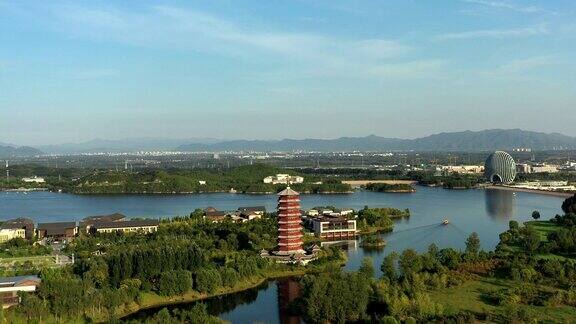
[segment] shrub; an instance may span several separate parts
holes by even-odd
[[[192,277],[190,272],[185,270],[176,270],[164,272],[160,275],[158,291],[160,295],[169,296],[180,295],[188,291],[192,288]]]
[[[222,279],[219,272],[215,269],[206,268],[208,269],[203,269],[197,272],[196,277],[196,289],[201,292],[206,293],[212,293],[218,288],[222,286]]]

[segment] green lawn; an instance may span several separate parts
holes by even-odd
[[[481,278],[481,279],[469,281],[460,286],[437,290],[430,293],[432,299],[444,305],[447,310],[452,310],[458,312],[470,312],[478,314],[490,313],[496,322],[500,322],[506,314],[507,310],[503,306],[491,304],[484,296],[486,293],[512,287],[517,284],[511,281],[492,278]],[[576,308],[568,306],[554,307],[550,307],[526,305],[522,305],[533,317],[539,321],[559,323],[573,323],[576,319]]]
[[[561,228],[561,227],[550,221],[529,221],[524,224],[533,228],[539,232],[543,241],[547,241],[547,238],[548,234],[556,231]]]
[[[34,265],[55,266],[55,257],[52,255],[44,255],[42,256],[38,256],[18,257],[0,258],[0,265],[9,265],[22,264],[26,262],[30,262]]]

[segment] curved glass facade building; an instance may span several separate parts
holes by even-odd
[[[516,166],[515,162],[511,156],[507,153],[502,151],[496,151],[488,156],[485,163],[485,169],[484,174],[487,180],[493,183],[501,183],[508,184],[513,182],[515,178],[516,174]]]

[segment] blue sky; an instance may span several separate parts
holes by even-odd
[[[0,143],[33,144],[76,142],[94,138],[155,137],[186,138],[190,137],[241,138],[254,139],[357,136],[373,134],[390,137],[416,137],[444,131],[495,128],[519,128],[576,135],[576,2],[569,0],[542,1],[514,0],[302,0],[110,1],[20,1],[0,0]]]

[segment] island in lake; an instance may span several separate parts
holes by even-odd
[[[369,183],[365,185],[365,189],[371,191],[379,192],[394,193],[412,193],[417,191],[411,184],[407,183]]]

